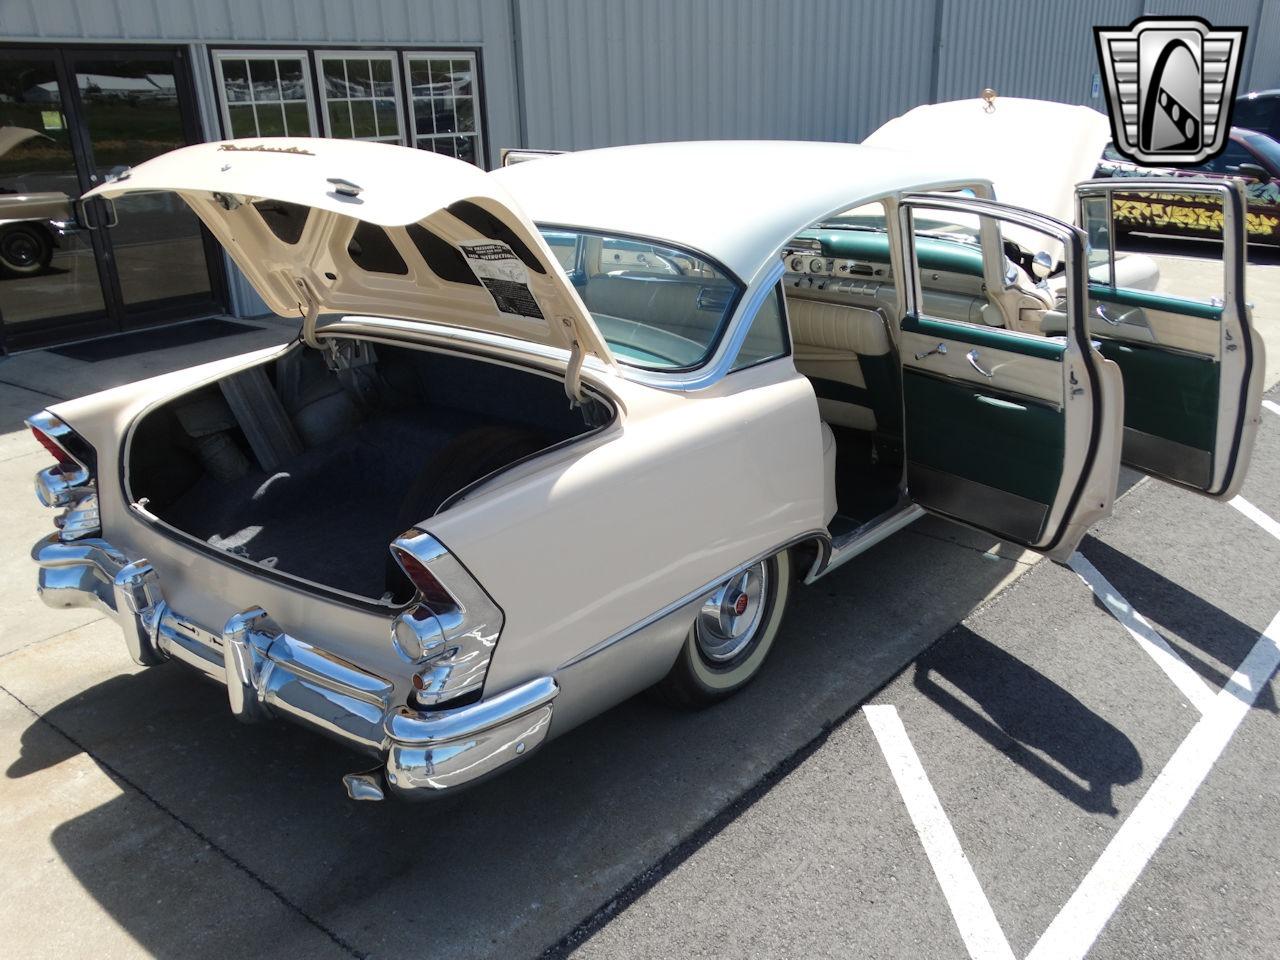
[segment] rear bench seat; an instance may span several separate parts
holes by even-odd
[[[833,425],[871,432],[898,433],[901,423],[897,384],[896,358],[893,354],[885,317],[881,311],[803,298],[788,294],[787,302],[796,368],[813,385],[823,420]]]

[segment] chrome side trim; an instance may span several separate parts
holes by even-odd
[[[828,531],[815,529],[784,542],[745,561],[678,599],[600,642],[559,665],[556,669],[557,673],[580,663],[637,633],[695,600],[701,600],[728,579],[787,548],[812,540],[820,544],[819,557],[825,556],[829,549],[830,537]]]
[[[925,515],[926,511],[916,504],[910,503],[897,511],[863,525],[834,545],[831,554],[824,566],[816,562],[804,580],[806,586],[814,582],[873,546]]]

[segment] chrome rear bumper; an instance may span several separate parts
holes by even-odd
[[[397,795],[421,799],[482,779],[533,750],[546,739],[558,686],[552,677],[543,677],[467,706],[430,712],[392,703],[393,683],[346,660],[281,631],[261,608],[254,608],[231,617],[220,632],[212,632],[172,609],[163,597],[157,572],[143,559],[131,561],[104,539],[86,539],[64,542],[56,533],[38,542],[31,553],[39,568],[38,590],[44,603],[55,608],[88,607],[100,610],[120,624],[132,659],[143,665],[178,659],[226,685],[232,712],[246,723],[280,716],[312,727],[382,759],[385,766],[375,774],[354,774],[343,779],[354,799],[381,799],[384,781]]]

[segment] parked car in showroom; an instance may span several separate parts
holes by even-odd
[[[296,341],[56,404],[29,421],[57,462],[36,477],[40,500],[63,513],[34,550],[42,598],[53,607],[90,605],[115,618],[137,663],[183,662],[223,684],[239,719],[289,718],[376,757],[378,767],[343,778],[353,798],[437,796],[493,774],[601,711],[652,685],[676,703],[707,704],[735,692],[761,673],[797,584],[816,580],[929,511],[1063,560],[1113,504],[1121,458],[1137,469],[1217,498],[1233,496],[1246,472],[1260,408],[1263,356],[1243,295],[1243,195],[1229,184],[1204,184],[1227,208],[1226,274],[1201,303],[1089,281],[1090,232],[1038,211],[996,203],[986,174],[934,154],[824,143],[676,143],[615,148],[542,158],[490,173],[439,155],[359,141],[275,139],[199,144],[150,160],[93,192],[101,197],[174,190],[195,210],[273,311],[302,323]],[[1059,247],[1064,268],[1057,294],[1006,256],[1006,234]],[[1114,186],[1053,184],[1053,202],[1094,216]],[[1024,126],[1010,109],[1006,142],[1022,143]]]
[[[1138,165],[1120,156],[1109,143],[1105,149],[1095,174],[1098,178],[1161,177],[1177,182],[1187,178],[1202,180],[1240,179],[1244,182],[1247,201],[1246,232],[1251,242],[1280,245],[1280,143],[1266,134],[1241,127],[1234,127],[1229,131],[1226,147],[1218,156],[1196,167],[1184,168],[1154,168]],[[1115,194],[1114,226],[1120,234],[1139,233],[1218,239],[1222,228],[1222,209],[1215,199],[1199,194],[1188,194],[1171,187],[1167,190]]]
[[[32,276],[43,272],[49,267],[61,239],[77,228],[70,196],[58,191],[0,189],[0,278]],[[38,131],[15,126],[0,126],[0,160],[22,144],[37,140],[47,141],[48,137]]]

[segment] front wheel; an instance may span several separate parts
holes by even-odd
[[[32,223],[21,222],[12,225],[0,232],[0,267],[14,276],[30,276],[38,274],[47,269],[52,259],[53,247],[51,236],[42,226]]]
[[[729,696],[748,684],[759,672],[773,645],[790,599],[793,581],[790,554],[785,550],[727,579],[705,600],[670,672],[655,688],[664,699],[683,705],[696,706],[709,704]]]

